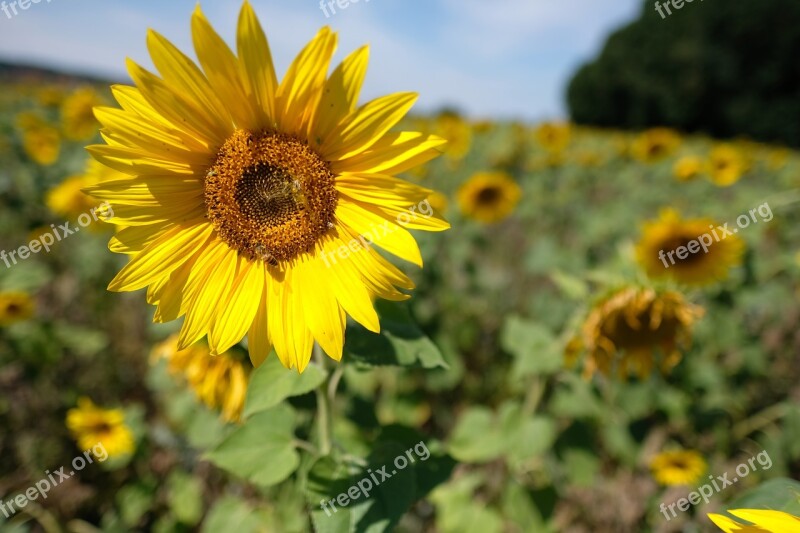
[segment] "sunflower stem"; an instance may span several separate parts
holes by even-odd
[[[317,419],[319,438],[319,453],[324,456],[330,454],[332,445],[332,422],[331,418],[332,396],[328,394],[328,390],[331,380],[330,372],[316,390],[316,395],[318,407]],[[313,352],[315,361],[324,372],[327,372],[323,354],[320,345],[315,342]]]

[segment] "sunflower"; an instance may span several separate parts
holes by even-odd
[[[444,152],[445,157],[452,162],[457,162],[463,159],[469,152],[472,145],[472,126],[458,114],[454,112],[445,112],[436,117],[434,130],[437,135],[447,140],[447,146]]]
[[[659,484],[667,486],[684,485],[695,485],[706,471],[707,465],[703,457],[698,452],[691,450],[672,450],[659,453],[652,459],[650,466],[653,476]]]
[[[460,187],[457,195],[460,208],[463,214],[468,217],[484,223],[493,223],[503,220],[512,213],[521,197],[521,189],[510,176],[502,172],[478,172]]]
[[[247,335],[251,357],[258,366],[273,347],[286,368],[306,369],[315,340],[332,359],[341,360],[347,314],[373,332],[381,329],[372,299],[406,300],[414,283],[373,248],[372,244],[421,267],[420,249],[408,229],[440,231],[450,227],[439,215],[421,216],[415,209],[433,192],[392,176],[438,156],[443,139],[414,132],[390,132],[416,101],[415,93],[398,93],[356,106],[366,69],[368,47],[355,51],[328,77],[328,70],[338,37],[325,26],[299,54],[280,83],[276,80],[267,39],[250,4],[245,2],[239,16],[236,57],[198,9],[192,17],[192,34],[201,69],[160,34],[149,32],[148,47],[161,78],[130,61],[127,67],[137,87],[113,87],[113,93],[123,109],[97,108],[107,144],[88,148],[100,162],[131,176],[90,187],[91,194],[112,204],[114,215],[109,221],[122,227],[110,244],[111,250],[130,255],[130,261],[108,286],[112,291],[133,291],[149,286],[148,301],[157,305],[155,320],[163,323],[185,315],[178,349],[184,349],[207,335],[212,354],[221,354]],[[345,260],[329,260],[340,248],[352,251]],[[358,237],[372,235],[371,245]]]
[[[565,123],[546,122],[537,126],[534,131],[534,137],[540,146],[551,152],[561,152],[569,145],[572,134],[571,124]]]
[[[636,159],[642,162],[648,163],[652,163],[660,161],[671,155],[680,145],[681,141],[680,135],[673,130],[666,128],[654,128],[642,132],[633,142],[631,148],[631,155]]]
[[[61,106],[62,127],[66,138],[72,140],[85,140],[93,138],[98,130],[99,125],[92,110],[97,106],[102,105],[103,101],[94,89],[88,86],[77,89],[64,99]]]
[[[131,454],[135,448],[134,438],[130,429],[125,423],[124,412],[120,409],[104,409],[97,406],[87,397],[81,397],[76,408],[70,409],[67,414],[66,425],[81,449],[87,450],[101,443],[109,457],[123,456]]]
[[[781,511],[766,509],[738,509],[726,511],[738,519],[748,522],[753,525],[743,524],[721,514],[709,513],[708,517],[725,533],[790,533],[800,531],[800,517]]]
[[[104,181],[116,179],[124,179],[126,175],[103,165],[93,159],[89,159],[83,174],[71,176],[67,178],[47,193],[45,203],[52,212],[65,218],[75,218],[89,211],[96,206],[96,202],[88,195],[82,191],[86,188]]]
[[[748,165],[745,156],[735,147],[728,144],[720,144],[713,149],[710,154],[707,163],[708,171],[711,181],[716,185],[722,187],[727,187],[737,182],[747,170]]]
[[[6,326],[27,320],[32,317],[35,310],[35,306],[34,301],[29,294],[22,292],[0,292],[0,326]]]
[[[33,161],[42,166],[49,166],[55,163],[58,159],[60,153],[61,143],[60,135],[57,129],[51,126],[40,117],[32,113],[25,112],[17,116],[17,125],[21,131],[24,151]]]
[[[736,229],[728,230],[727,225],[720,227],[711,219],[704,218],[683,220],[675,210],[667,209],[661,211],[659,219],[644,223],[642,229],[642,237],[637,246],[637,259],[649,276],[655,279],[662,278],[670,278],[683,283],[695,285],[709,284],[726,279],[731,268],[741,263],[744,246],[743,241],[735,235]]]
[[[447,196],[440,192],[435,191],[427,198],[428,202],[434,210],[438,212],[443,213],[447,211],[449,205],[449,201]]]
[[[166,359],[169,372],[174,376],[182,376],[200,400],[211,409],[221,409],[222,416],[226,421],[235,422],[239,420],[243,409],[249,380],[249,372],[239,360],[227,353],[215,356],[211,355],[208,348],[198,343],[184,350],[178,350],[178,336],[174,335],[155,346],[151,353],[151,362]]]
[[[704,167],[701,159],[695,156],[684,156],[676,161],[673,167],[673,174],[677,180],[683,182],[692,180],[698,177],[701,173]]]
[[[659,349],[662,354],[659,364],[661,372],[666,373],[679,362],[682,356],[679,348],[690,340],[692,324],[704,313],[702,309],[686,302],[682,295],[671,291],[659,293],[649,288],[626,287],[601,301],[590,311],[579,332],[568,344],[565,355],[568,366],[575,365],[582,352],[586,353],[584,375],[587,379],[597,371],[609,376],[615,366],[620,379],[633,372],[644,380],[651,372]]]

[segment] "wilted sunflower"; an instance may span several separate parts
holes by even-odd
[[[791,533],[800,531],[800,517],[781,511],[766,509],[734,509],[726,512],[749,524],[740,523],[722,514],[709,513],[708,517],[725,533]]]
[[[534,131],[534,137],[540,146],[551,152],[562,152],[569,144],[571,139],[572,129],[570,124],[566,123],[545,122],[537,126]]]
[[[466,182],[460,188],[457,195],[460,208],[463,214],[468,217],[484,223],[493,223],[503,220],[512,213],[521,197],[521,190],[512,177],[502,172],[480,172],[475,174]]]
[[[676,179],[683,182],[692,180],[696,178],[700,175],[704,168],[703,161],[699,158],[695,156],[684,156],[676,161],[673,167],[673,172]]]
[[[154,363],[161,359],[167,360],[167,368],[172,375],[183,377],[200,400],[211,409],[220,409],[223,417],[226,421],[235,422],[239,420],[244,406],[249,378],[249,372],[239,360],[229,354],[211,355],[207,347],[199,343],[184,350],[178,350],[178,335],[173,335],[153,348],[150,359]]]
[[[414,93],[398,93],[356,106],[366,70],[368,47],[357,50],[327,76],[338,37],[325,26],[297,57],[280,83],[276,78],[267,39],[250,4],[246,1],[239,16],[236,56],[212,28],[198,7],[192,18],[192,34],[200,68],[162,36],[151,30],[146,41],[161,78],[129,60],[128,69],[137,87],[113,87],[113,93],[123,109],[96,109],[107,144],[88,148],[103,163],[132,176],[91,187],[91,194],[112,204],[114,215],[109,221],[122,227],[109,246],[132,257],[108,288],[115,291],[133,291],[149,286],[148,302],[158,305],[154,320],[164,323],[185,315],[179,342],[182,350],[207,335],[213,354],[222,353],[248,335],[253,364],[261,364],[273,347],[284,365],[302,372],[308,364],[315,339],[335,361],[342,357],[346,314],[376,333],[380,327],[372,299],[406,300],[414,284],[370,246],[362,247],[358,236],[369,233],[379,248],[421,266],[420,249],[408,229],[439,231],[450,227],[439,215],[421,216],[412,211],[433,192],[392,176],[437,156],[443,139],[412,132],[389,132],[417,100]],[[352,249],[346,260],[330,260],[339,249]]]
[[[637,246],[637,259],[649,276],[655,279],[662,278],[670,278],[683,283],[695,285],[709,284],[726,279],[731,268],[740,263],[744,249],[743,241],[729,229],[723,230],[711,219],[682,219],[674,209],[664,209],[660,214],[660,218],[643,224],[642,237]],[[706,252],[701,246],[706,243]]]
[[[746,171],[748,165],[746,159],[739,149],[729,144],[720,144],[713,149],[710,154],[707,163],[709,176],[713,183],[721,187],[727,187],[737,182]]]
[[[608,377],[615,368],[619,377],[624,379],[631,372],[643,379],[650,375],[657,359],[656,354],[660,349],[661,355],[658,366],[663,373],[670,371],[682,358],[680,348],[690,340],[692,325],[703,313],[702,309],[685,301],[682,295],[671,291],[659,293],[649,288],[627,287],[596,304],[585,320],[580,331],[568,344],[565,355],[567,364],[571,366],[576,363],[582,353],[586,353],[584,376],[588,378],[598,371]]]
[[[76,89],[63,100],[61,107],[62,128],[67,139],[79,141],[90,139],[96,135],[100,126],[94,115],[93,109],[104,103],[96,91],[89,86]]]
[[[652,163],[660,161],[669,156],[680,146],[681,138],[679,134],[673,130],[666,128],[654,128],[642,132],[633,142],[631,148],[631,155],[640,161],[647,163]]]
[[[7,326],[19,322],[27,320],[32,317],[35,310],[35,304],[30,295],[24,292],[12,291],[7,292],[0,292],[0,326]]]
[[[653,476],[658,483],[665,486],[686,485],[696,485],[707,469],[706,461],[698,452],[691,450],[671,450],[659,453],[652,459],[650,466]]]
[[[78,406],[69,410],[67,414],[66,425],[81,449],[87,450],[100,443],[107,452],[109,457],[124,456],[132,453],[135,448],[134,438],[130,429],[125,423],[124,412],[120,409],[104,409],[97,406],[88,397],[81,397],[78,401]]]

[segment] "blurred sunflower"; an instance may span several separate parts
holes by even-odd
[[[671,291],[659,293],[649,288],[627,287],[602,300],[590,311],[579,332],[567,345],[565,357],[568,366],[574,365],[582,353],[586,353],[584,376],[589,379],[596,371],[609,376],[615,367],[619,377],[623,379],[631,372],[643,379],[649,376],[656,361],[656,350],[663,352],[658,365],[662,373],[668,373],[682,358],[679,348],[690,340],[692,325],[703,313],[702,309],[685,301],[682,295]]]
[[[634,140],[631,146],[631,155],[636,159],[645,163],[654,163],[662,160],[671,155],[681,145],[681,138],[679,134],[673,130],[666,128],[654,128],[645,131],[638,135]]]
[[[659,453],[652,459],[650,466],[653,476],[658,483],[665,486],[686,485],[696,485],[707,469],[706,461],[698,452],[691,450],[672,450]]]
[[[753,525],[740,523],[724,515],[712,513],[707,514],[710,520],[726,533],[795,533],[800,531],[800,517],[781,511],[766,509],[738,509],[726,511],[742,521],[748,522]]]
[[[127,178],[127,175],[112,169],[90,158],[87,163],[83,174],[70,176],[48,192],[45,199],[46,206],[55,214],[65,218],[76,218],[96,207],[98,203],[91,197],[82,191],[87,188],[104,181]],[[88,228],[99,228],[105,224],[99,220],[97,225],[92,225]]]
[[[55,107],[60,106],[64,99],[64,89],[57,85],[48,85],[38,90],[37,97],[40,104],[47,107]]]
[[[129,427],[125,424],[124,412],[120,409],[104,409],[97,406],[88,397],[80,397],[77,406],[67,411],[66,425],[81,449],[88,450],[100,442],[110,457],[123,456],[133,453],[135,446],[133,434]]]
[[[341,360],[347,314],[373,332],[381,329],[372,299],[406,300],[414,284],[372,247],[359,248],[343,261],[328,261],[341,246],[346,248],[361,235],[383,228],[383,236],[374,243],[392,254],[422,266],[418,244],[406,228],[440,232],[450,225],[439,216],[404,218],[432,192],[392,176],[438,156],[444,140],[414,132],[390,132],[418,98],[414,93],[398,93],[356,106],[367,65],[368,47],[357,50],[327,77],[338,36],[325,26],[295,59],[281,83],[276,78],[267,39],[250,4],[245,1],[238,19],[238,58],[212,28],[199,8],[193,13],[192,34],[201,69],[163,37],[151,30],[146,41],[161,78],[129,60],[128,69],[137,87],[114,86],[113,93],[123,109],[96,108],[108,144],[88,148],[100,162],[132,176],[90,187],[90,193],[114,206],[113,223],[122,227],[110,244],[112,250],[132,257],[108,288],[114,291],[133,291],[149,286],[148,301],[158,305],[155,320],[163,323],[185,315],[178,348],[184,349],[207,335],[213,355],[223,353],[249,333],[250,356],[258,366],[274,348],[283,365],[302,372],[308,364],[315,339],[331,359]]]
[[[447,196],[440,192],[434,190],[427,199],[432,208],[436,211],[440,213],[446,212],[449,205],[449,201]]]
[[[766,162],[767,168],[771,171],[778,171],[783,169],[787,164],[791,155],[791,151],[786,148],[780,147],[778,148],[774,148],[769,150],[766,156]]]
[[[684,156],[676,161],[673,167],[673,173],[676,179],[683,182],[692,180],[696,178],[700,175],[704,168],[703,161],[699,158],[695,156]]]
[[[569,145],[572,134],[572,129],[570,124],[566,123],[545,122],[537,126],[534,131],[534,137],[538,144],[548,151],[555,152],[561,152]]]
[[[65,98],[61,105],[62,128],[67,139],[78,141],[90,139],[95,136],[99,129],[99,124],[93,113],[94,108],[104,103],[96,91],[90,86],[78,88]]]
[[[10,291],[8,292],[0,292],[0,326],[7,326],[12,324],[30,319],[33,315],[35,310],[35,303],[32,297],[24,292]]]
[[[484,223],[494,223],[503,220],[513,212],[521,197],[521,189],[510,176],[502,172],[480,172],[475,174],[461,186],[457,194],[460,208],[463,214],[468,217]]]
[[[448,160],[456,162],[462,160],[469,152],[472,145],[472,128],[469,123],[458,114],[454,112],[445,112],[436,117],[434,131],[439,136],[447,140],[447,145],[444,150],[444,155]]]
[[[722,187],[727,187],[737,182],[747,170],[747,161],[738,148],[728,144],[720,144],[713,148],[709,156],[707,164],[710,178],[715,185]]]
[[[726,279],[731,268],[741,263],[744,247],[743,241],[736,235],[725,235],[725,231],[719,230],[717,224],[709,218],[683,220],[674,209],[663,209],[658,220],[645,222],[642,227],[642,237],[636,248],[637,260],[651,278],[670,278],[683,283],[694,285],[702,285],[716,282]],[[699,240],[702,235],[708,243],[704,252]],[[679,253],[685,256],[682,260]]]
[[[36,163],[43,166],[48,166],[54,164],[58,159],[61,147],[61,140],[60,135],[57,129],[51,126],[40,117],[32,113],[25,112],[17,116],[17,125],[22,132],[23,148],[26,154]]]
[[[215,356],[211,355],[208,348],[200,344],[196,344],[184,350],[178,350],[178,336],[174,335],[155,346],[151,353],[151,362],[166,358],[168,371],[174,376],[182,376],[201,401],[211,409],[220,409],[224,419],[229,422],[239,421],[244,406],[249,378],[249,373],[241,362],[227,353]]]

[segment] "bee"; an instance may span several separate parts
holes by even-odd
[[[255,250],[258,257],[260,259],[268,264],[273,267],[278,267],[279,265],[278,261],[268,250],[264,245],[259,243],[256,246]]]
[[[268,202],[286,200],[292,200],[297,206],[305,206],[305,199],[300,181],[296,180],[292,180],[283,182],[277,186],[270,187],[264,182],[259,184],[258,191],[264,201]]]

